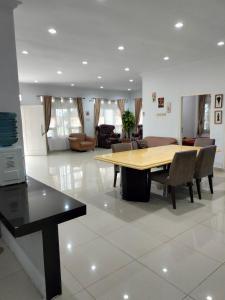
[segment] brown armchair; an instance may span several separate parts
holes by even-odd
[[[115,144],[120,143],[120,134],[118,134],[114,133],[115,126],[113,125],[102,124],[102,125],[97,126],[96,129],[98,140],[98,147],[103,148],[110,149],[112,144]]]
[[[83,151],[94,150],[96,145],[96,139],[92,137],[90,137],[85,134],[77,133],[72,133],[74,134],[70,134],[68,139],[69,141],[71,150],[79,151]]]

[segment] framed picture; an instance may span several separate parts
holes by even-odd
[[[171,113],[172,107],[172,106],[171,102],[167,102],[166,109],[167,109],[167,113]]]
[[[157,97],[157,96],[156,92],[153,92],[152,95],[152,101],[155,102]]]
[[[214,112],[215,113],[214,118],[214,123],[217,124],[222,124],[222,110],[219,110]]]
[[[222,108],[223,106],[223,94],[219,94],[215,95],[215,108]]]
[[[164,108],[164,97],[160,97],[162,98],[158,98],[158,108]]]

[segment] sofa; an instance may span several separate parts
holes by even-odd
[[[176,144],[174,145],[178,144],[178,143],[177,139],[170,137],[164,137],[152,136],[148,136],[144,138],[144,141],[146,141],[148,147],[152,147],[163,146],[167,145]]]
[[[76,151],[83,151],[94,150],[96,145],[96,138],[91,137],[86,135],[87,134],[76,133],[72,133],[71,135],[70,133],[68,140],[69,140],[70,148],[71,150]]]
[[[118,134],[114,133],[115,126],[114,125],[110,125],[104,124],[96,127],[97,137],[97,146],[103,148],[110,149],[112,144],[120,143],[120,134]]]

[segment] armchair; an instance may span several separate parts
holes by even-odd
[[[113,125],[108,125],[104,124],[96,127],[98,143],[98,147],[109,149],[110,149],[112,144],[115,144],[120,143],[120,134],[118,134],[114,133],[115,126]]]
[[[71,150],[82,151],[94,150],[96,145],[96,139],[92,137],[90,137],[84,134],[76,133],[72,133],[74,134],[70,134],[68,139],[69,141]]]

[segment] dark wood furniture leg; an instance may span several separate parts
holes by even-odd
[[[125,167],[121,167],[121,187],[122,197],[124,200],[140,202],[148,202],[150,198],[150,171],[148,170],[138,170],[130,168]]]
[[[213,179],[212,181],[213,175],[209,175],[208,178],[210,189],[212,195],[213,193]]]
[[[173,208],[174,209],[176,209],[176,202],[175,191],[175,187],[172,186],[170,187],[171,197]]]
[[[197,188],[198,196],[200,200],[202,199],[201,194],[201,180],[200,179],[196,179],[196,184]]]
[[[187,186],[188,184],[189,191],[191,202],[192,204],[194,202],[193,195],[193,183],[188,183]]]
[[[114,166],[114,180],[113,187],[115,188],[116,187],[117,177],[118,171],[116,170],[116,166]]]
[[[46,226],[46,228],[42,230],[43,245],[44,267],[45,274],[46,294],[46,300],[51,300],[52,298],[62,294],[61,280],[60,257],[59,247],[58,230],[58,225],[56,224],[51,224],[53,225]]]

